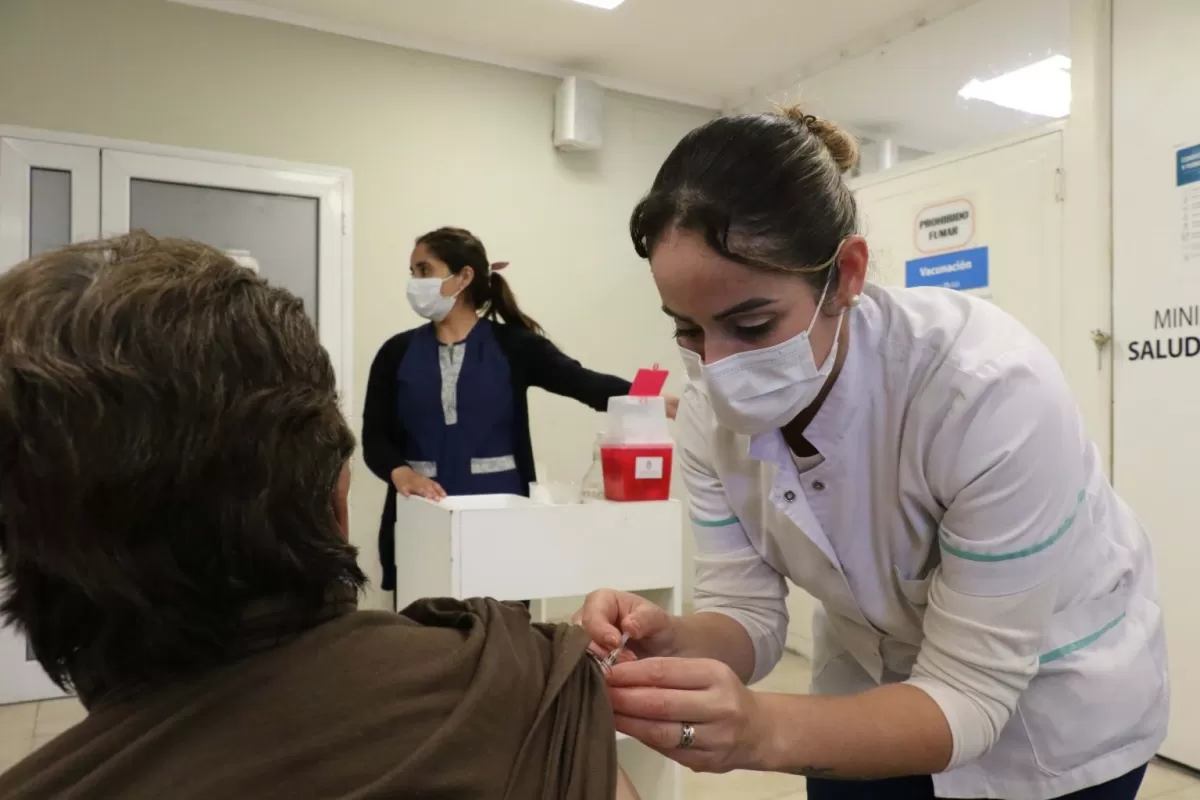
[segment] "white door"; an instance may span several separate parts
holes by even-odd
[[[936,156],[853,181],[864,232],[872,253],[871,281],[885,285],[950,285],[990,299],[1020,320],[1061,358],[1063,337],[1062,323],[1063,207],[1061,199],[1062,135],[1058,129],[961,155]],[[794,589],[789,596],[789,646],[808,655],[811,651],[811,617],[815,602],[806,592]]]
[[[919,164],[891,179],[885,173],[855,182],[864,232],[873,252],[874,281],[887,285],[940,285],[961,281],[968,291],[989,298],[1032,330],[1057,356],[1062,350],[1062,206],[1058,189],[1063,161],[1061,132],[1056,131],[961,158],[936,159],[933,166],[920,170]]]
[[[236,165],[195,158],[145,154],[105,148],[102,153],[102,230],[106,236],[141,229],[155,235],[194,239],[230,252],[243,263],[252,263],[265,278],[301,297],[337,370],[343,401],[349,405],[348,371],[351,365],[350,343],[342,322],[350,320],[348,270],[344,270],[344,181],[340,175]]]
[[[95,148],[51,143],[15,138],[0,138],[0,272],[30,257],[71,243],[97,238],[99,232],[100,212],[100,151]]]
[[[96,238],[99,231],[100,209],[100,158],[98,149],[11,138],[0,138],[0,272],[30,257],[72,243]],[[24,638],[8,627],[0,627],[0,705],[59,697],[63,692],[52,683],[33,658]]]
[[[1169,730],[1160,754],[1194,768],[1200,768],[1200,624],[1195,617],[1200,604],[1200,506],[1198,502],[1196,454],[1200,449],[1200,108],[1194,100],[1200,90],[1200,73],[1192,69],[1200,26],[1200,5],[1191,0],[1119,0],[1113,4],[1113,210],[1114,480],[1116,489],[1142,520],[1153,542],[1169,659],[1171,700]]]

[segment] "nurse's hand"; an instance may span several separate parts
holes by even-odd
[[[433,501],[439,501],[447,496],[445,491],[438,483],[406,466],[402,466],[392,472],[392,481],[398,493],[403,497],[417,496]]]
[[[666,410],[666,416],[672,420],[676,419],[679,407],[680,401],[678,397],[670,395],[664,395],[665,406]]]
[[[671,654],[673,646],[673,617],[657,605],[636,594],[603,588],[588,595],[582,609],[574,615],[573,623],[583,627],[593,641],[592,651],[602,657],[620,644],[623,632],[629,634],[629,641],[620,661],[629,661],[635,656],[641,658]]]
[[[614,708],[617,730],[630,736],[694,771],[703,772],[725,772],[736,769],[761,769],[771,730],[763,705],[768,696],[747,689],[729,666],[713,659],[656,658],[616,664],[608,675],[609,694]],[[682,747],[684,725],[690,725],[694,731],[690,746]]]

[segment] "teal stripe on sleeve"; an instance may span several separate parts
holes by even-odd
[[[1053,650],[1040,656],[1039,663],[1043,665],[1055,661],[1090,645],[1099,639],[1106,633],[1113,629],[1125,619],[1126,613],[1122,614],[1095,632],[1079,640]]]
[[[710,528],[717,528],[730,526],[741,522],[736,515],[728,518],[714,521],[696,519],[698,518],[691,516],[692,522],[699,527]]]
[[[971,561],[988,563],[1001,562],[1022,559],[1036,554],[1052,546],[1070,530],[1074,523],[1078,514],[1079,508],[1086,496],[1085,491],[1079,491],[1076,508],[1050,536],[1044,540],[1022,549],[1005,553],[989,554],[972,552],[955,547],[947,542],[944,535],[939,537],[942,551],[958,558]]]

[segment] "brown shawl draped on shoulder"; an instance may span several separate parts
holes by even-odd
[[[551,800],[613,800],[617,766],[612,714],[599,670],[586,655],[587,638],[580,630],[562,625],[530,625],[525,609],[488,600],[429,600],[414,604],[400,615],[350,610],[282,644],[253,654],[194,681],[122,700],[100,700],[84,722],[47,745],[0,778],[0,796],[6,800],[93,798],[133,800],[376,798]],[[250,636],[261,649],[262,628]]]

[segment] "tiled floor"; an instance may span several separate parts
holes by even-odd
[[[0,707],[0,773],[30,752],[67,729],[83,717],[82,707],[73,699],[18,706]],[[752,773],[734,773],[726,775],[686,775],[683,795],[688,800],[800,800],[805,797],[804,779],[789,776]],[[1200,800],[1200,780],[1168,765],[1152,765],[1138,800]],[[778,668],[757,688],[772,692],[803,692],[808,688],[809,672],[807,661],[794,656],[787,656]]]
[[[85,716],[82,706],[75,700],[70,699],[23,705],[0,707],[0,773],[29,753],[74,725]]]

